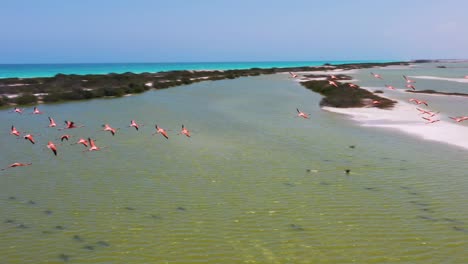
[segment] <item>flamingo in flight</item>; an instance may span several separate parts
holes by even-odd
[[[156,130],[156,132],[152,134],[155,135],[157,133],[161,134],[163,136],[167,139],[168,139],[168,136],[166,130],[165,130],[162,128],[158,127],[157,123],[155,126]]]
[[[331,85],[337,87],[338,87],[337,83],[331,80],[328,81],[329,85]]]
[[[416,90],[415,86],[410,84],[407,84],[406,87],[410,89]]]
[[[90,147],[87,151],[98,151],[102,149],[98,147],[97,147],[94,140],[90,138],[88,138],[89,143]]]
[[[49,141],[47,145],[47,149],[48,148],[53,152],[56,157],[57,155],[57,148],[55,144],[51,141]]]
[[[11,135],[20,136],[20,133],[12,124],[11,129],[10,135],[11,133]]]
[[[392,90],[396,90],[395,87],[394,87],[390,85],[385,85],[385,87]]]
[[[412,102],[418,105],[420,104],[424,104],[424,105],[428,106],[427,102],[425,101],[420,100],[413,98],[412,98],[408,100],[410,101],[408,102]]]
[[[416,108],[420,113],[421,114],[428,114],[430,118],[431,117],[435,116],[437,113],[440,113],[438,112],[434,112],[426,110],[420,108]]]
[[[468,120],[468,116],[463,116],[459,117],[448,117],[450,118],[457,122],[461,122],[467,120]]]
[[[349,87],[354,88],[358,88],[358,86],[357,85],[352,83],[348,83]]]
[[[289,74],[290,74],[292,78],[297,78],[298,76],[298,75],[292,72],[289,72]]]
[[[77,142],[72,145],[77,144],[81,144],[85,146],[86,147],[88,147],[88,141],[86,139],[80,138]]]
[[[2,171],[7,169],[10,168],[18,167],[23,166],[28,166],[33,164],[31,163],[22,163],[17,162],[10,164],[8,167],[0,169],[2,170]]]
[[[61,136],[60,139],[63,143],[64,140],[66,140],[68,141],[71,137],[71,135],[65,134]]]
[[[42,110],[41,112],[37,107],[34,107],[34,109],[32,113],[33,114],[43,114]]]
[[[375,78],[383,80],[383,77],[382,79],[381,75],[373,73],[374,72],[370,72],[371,75]]]
[[[191,137],[190,132],[182,123],[182,127],[180,133],[186,135],[187,137]]]
[[[56,127],[57,126],[53,118],[49,117],[48,116],[49,122],[48,128],[49,127]]]
[[[35,140],[32,134],[28,134],[24,136],[24,140],[25,139],[29,140],[32,144],[35,144]]]
[[[104,124],[103,127],[104,127],[103,131],[108,131],[114,136],[116,132],[116,129],[112,128],[110,125],[106,124]]]
[[[411,83],[415,83],[415,81],[409,78],[405,75],[403,75],[403,77],[406,81],[406,83],[411,84]]]
[[[135,120],[131,120],[131,122],[129,126],[129,127],[133,127],[138,131],[139,130],[139,126],[136,122]]]
[[[76,128],[83,127],[82,125],[80,126],[74,125],[76,124],[72,121],[65,120],[67,121],[65,121],[66,127],[61,129],[71,129]],[[60,128],[59,130],[61,130]]]
[[[439,119],[429,119],[431,118],[421,117],[429,122],[425,123],[428,124],[434,123],[440,121]]]
[[[331,75],[328,77],[332,80],[334,80],[338,79],[335,75]]]
[[[309,119],[309,115],[301,111],[297,108],[297,110],[296,108],[298,114],[297,115],[296,117],[301,117],[305,119]]]

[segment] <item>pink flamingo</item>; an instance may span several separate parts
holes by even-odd
[[[428,106],[427,102],[425,101],[419,100],[414,98],[410,98],[409,101],[410,102],[412,102],[418,105],[420,104],[424,104],[424,105]]]
[[[381,75],[373,73],[374,72],[370,72],[370,74],[375,78],[384,80],[383,79],[381,76]]]
[[[81,144],[85,146],[86,147],[88,147],[88,141],[85,139],[81,138],[75,143],[71,145],[80,144]]]
[[[337,83],[331,80],[328,81],[329,85],[331,85],[337,87],[338,87]]]
[[[301,117],[305,119],[309,119],[309,115],[301,111],[297,108],[298,109],[296,109],[298,113],[296,117]]]
[[[35,140],[32,134],[28,134],[24,136],[24,140],[25,139],[29,140],[32,144],[35,144]]]
[[[34,109],[32,113],[33,114],[43,114],[42,110],[41,112],[37,107],[34,107]]]
[[[180,133],[186,135],[187,137],[191,137],[190,132],[186,127],[184,127],[183,123],[182,126]]]
[[[48,116],[49,122],[48,128],[49,127],[56,127],[57,126],[53,118],[49,117]]]
[[[23,113],[23,109],[22,109],[15,107],[14,108],[12,112],[16,113],[21,114]]]
[[[60,139],[63,143],[64,140],[66,140],[68,141],[71,137],[71,135],[65,134],[61,136]]]
[[[129,126],[129,127],[133,127],[138,131],[139,130],[139,126],[136,122],[135,120],[131,120],[131,122]]]
[[[403,75],[403,77],[406,81],[406,83],[410,84],[411,83],[415,83],[415,81],[411,79],[410,79],[405,75]]]
[[[358,88],[358,86],[352,83],[348,83],[349,87],[354,88]]]
[[[104,124],[103,127],[104,127],[103,131],[108,131],[114,136],[116,132],[116,129],[112,128],[110,125],[106,124]]]
[[[156,132],[151,135],[155,135],[157,133],[161,134],[163,136],[167,139],[168,139],[168,136],[166,130],[165,130],[162,128],[158,127],[157,123],[155,126],[156,130]]]
[[[432,119],[424,117],[421,117],[424,119],[428,121],[428,122],[425,123],[428,124],[434,123],[440,121],[439,119]]]
[[[23,166],[28,166],[33,164],[31,163],[22,163],[17,162],[10,164],[8,167],[0,169],[2,170],[2,171],[7,169],[10,168],[18,167]]]
[[[90,147],[87,151],[98,151],[102,149],[98,147],[97,147],[94,140],[90,138],[88,138],[89,143]]]
[[[47,145],[47,148],[51,149],[51,151],[55,154],[53,155],[57,156],[57,148],[55,144],[51,141],[49,141]]]
[[[395,88],[393,86],[389,85],[385,85],[386,88],[393,90],[395,90]]]
[[[11,133],[11,135],[20,136],[20,133],[12,124],[11,129],[10,135]]]
[[[457,122],[462,122],[466,120],[468,120],[468,116],[463,116],[459,117],[448,117],[450,118]]]
[[[416,90],[415,86],[410,84],[407,84],[406,87],[410,89]]]
[[[73,121],[69,121],[67,120],[65,121],[66,127],[65,127],[61,129],[58,130],[67,129],[71,129],[76,128],[83,127],[83,125],[79,126],[76,126],[74,122]]]
[[[426,114],[430,116],[428,117],[433,117],[438,113],[440,112],[434,112],[426,110],[420,108],[416,108],[420,113],[421,114]]]
[[[292,72],[289,72],[289,74],[290,74],[292,78],[297,78],[298,76],[298,75]]]

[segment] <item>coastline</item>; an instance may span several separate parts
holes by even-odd
[[[334,65],[325,64],[321,66],[307,66],[263,69],[259,68],[252,68],[244,70],[217,70],[213,71],[203,70],[198,71],[194,70],[174,71],[151,73],[142,73],[138,74],[129,72],[120,74],[113,73],[101,75],[97,74],[83,75],[79,75],[73,74],[69,75],[63,74],[58,74],[53,77],[31,78],[14,78],[0,79],[0,107],[9,107],[17,105],[33,105],[39,103],[51,103],[109,97],[119,97],[130,94],[141,93],[151,89],[161,89],[203,81],[230,79],[242,77],[289,72],[322,72],[330,70],[352,70],[365,68],[389,66],[394,65],[408,65],[409,62],[400,62],[370,63],[358,63]]]

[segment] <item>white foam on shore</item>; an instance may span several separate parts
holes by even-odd
[[[434,80],[439,80],[448,81],[464,83],[468,83],[468,79],[466,78],[449,78],[445,77],[429,76],[408,76],[411,78],[421,79]]]
[[[416,106],[403,101],[399,101],[392,110],[386,110],[373,107],[369,108],[343,108],[323,107],[324,110],[351,116],[351,119],[360,122],[363,126],[387,128],[394,129],[428,140],[443,142],[452,145],[468,149],[468,127],[457,124],[452,121],[446,121],[444,116],[436,116],[432,118],[438,119],[442,117],[441,121],[429,124],[422,117],[416,109]]]

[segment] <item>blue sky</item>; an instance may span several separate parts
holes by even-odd
[[[253,0],[219,1],[213,0],[185,1],[179,0],[128,0],[82,0],[78,1],[48,0],[0,0],[0,63],[53,63],[76,62],[183,62],[206,61],[349,60],[443,58],[468,58],[468,1],[460,0],[401,0],[381,1],[355,0],[351,1],[339,0],[285,0],[281,1]]]

